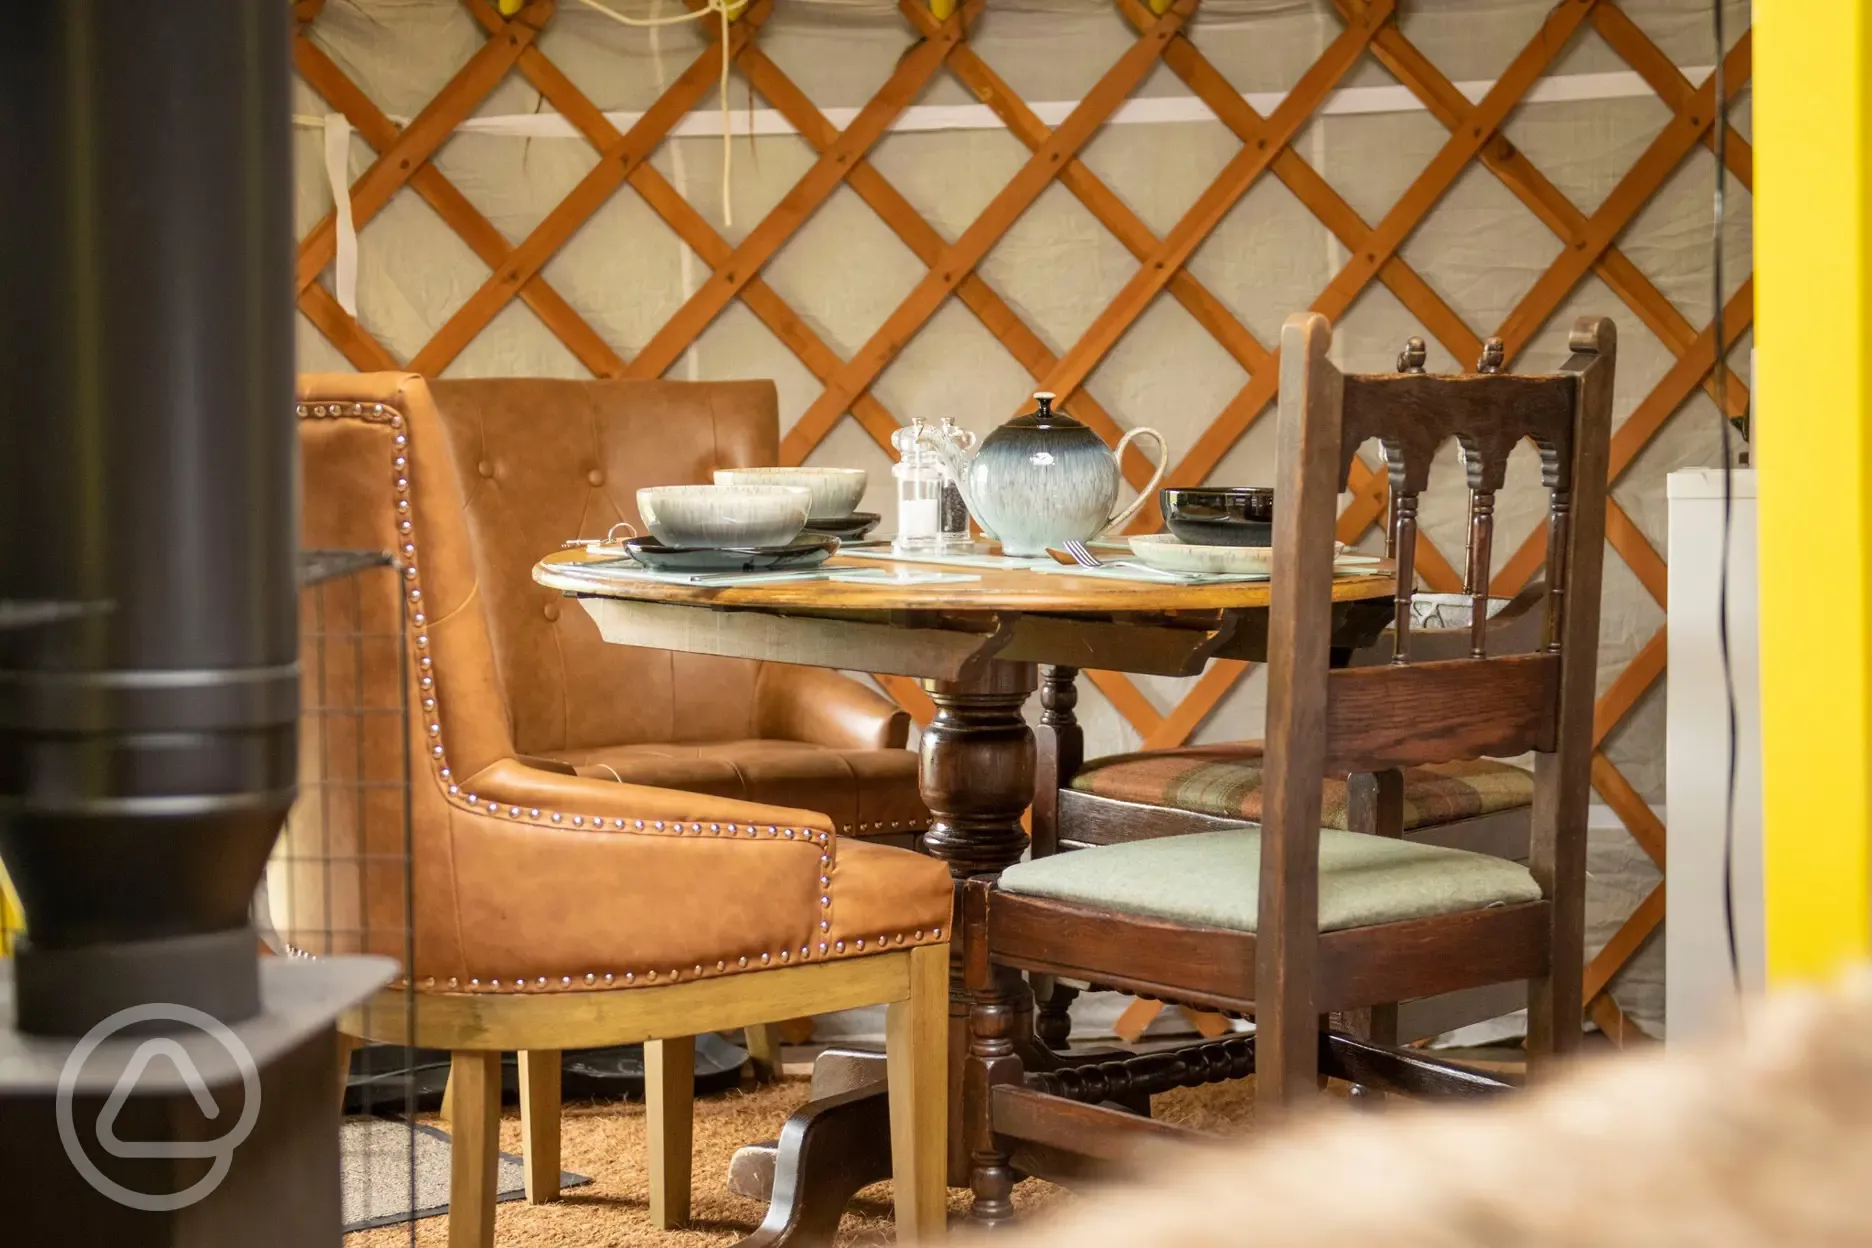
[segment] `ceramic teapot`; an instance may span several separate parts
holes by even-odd
[[[1098,434],[1063,411],[1053,410],[1053,393],[1037,392],[1038,409],[1009,421],[992,431],[974,451],[947,439],[933,440],[946,470],[958,484],[969,511],[984,531],[999,541],[1008,556],[1038,556],[1070,539],[1089,541],[1128,521],[1155,489],[1167,463],[1167,443],[1153,428],[1134,428],[1123,437],[1115,451],[1107,447]],[[1121,483],[1120,456],[1132,440],[1146,436],[1156,441],[1160,454],[1156,472],[1131,505],[1114,513]]]

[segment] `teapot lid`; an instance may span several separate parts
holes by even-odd
[[[1032,397],[1039,403],[1037,409],[1008,421],[1003,427],[1010,428],[1047,430],[1052,429],[1081,429],[1085,426],[1063,410],[1055,410],[1052,406],[1056,394],[1048,391],[1036,391]]]

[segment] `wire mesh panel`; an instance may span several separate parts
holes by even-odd
[[[264,928],[279,953],[303,957],[368,953],[395,958],[406,971],[414,962],[413,887],[410,838],[407,651],[401,607],[388,615],[384,604],[401,601],[396,560],[378,552],[315,550],[300,555],[301,709],[299,796],[272,856],[262,900]],[[408,1221],[418,1205],[417,1128],[413,1125],[420,1089],[415,1051],[401,1044],[369,1044],[351,1058],[341,1149],[346,1229]],[[360,1009],[361,1021],[345,1020],[348,1053],[370,1035],[407,1034],[416,1002],[406,977],[400,993],[387,993]]]

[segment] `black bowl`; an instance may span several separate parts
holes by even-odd
[[[1166,488],[1160,491],[1160,507],[1169,530],[1186,544],[1199,545],[1266,547],[1271,545],[1275,491],[1270,487],[1200,487],[1196,488]]]
[[[835,537],[846,542],[853,542],[863,539],[882,521],[879,513],[853,512],[847,516],[833,519],[818,520],[808,519],[802,534],[807,536],[824,535]]]

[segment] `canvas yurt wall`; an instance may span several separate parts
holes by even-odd
[[[1661,916],[1666,472],[1719,462],[1719,410],[1747,410],[1750,286],[1747,4],[1727,14],[1727,214],[1722,243],[1729,377],[1713,378],[1714,37],[1708,0],[945,0],[757,0],[733,11],[727,100],[733,144],[723,168],[720,15],[658,28],[623,25],[584,0],[534,0],[506,19],[491,0],[298,0],[297,181],[301,369],[408,368],[443,375],[612,375],[775,379],[790,459],[870,467],[868,508],[892,515],[887,432],[914,415],[988,431],[1043,386],[1107,434],[1149,424],[1170,441],[1170,482],[1261,483],[1272,477],[1273,340],[1285,315],[1312,306],[1332,316],[1342,367],[1385,369],[1411,334],[1427,339],[1433,371],[1473,366],[1485,336],[1502,336],[1512,365],[1554,365],[1574,315],[1610,313],[1622,334],[1601,663],[1591,892],[1593,1017],[1610,1031],[1661,1028]],[[1194,683],[1096,674],[1080,705],[1093,752],[1259,735],[1262,680],[1250,666],[1219,663]],[[1540,571],[1544,508],[1533,449],[1497,503],[1496,587],[1510,591]],[[1423,508],[1431,545],[1460,553],[1465,498],[1452,446]],[[1347,503],[1341,536],[1372,545],[1384,507],[1383,480],[1367,472]],[[677,0],[605,0],[638,20],[689,13]],[[1448,559],[1425,552],[1417,566],[1431,588],[1458,587]],[[913,714],[929,709],[909,683],[889,683]],[[333,183],[351,185],[348,212],[334,213]]]

